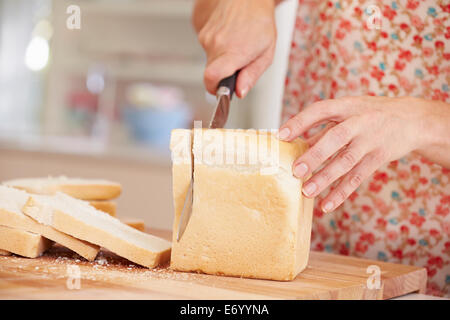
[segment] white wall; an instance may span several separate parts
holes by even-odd
[[[288,60],[298,2],[294,0],[286,0],[277,6],[276,12],[277,34],[278,32],[276,52],[273,63],[264,74],[255,87],[251,98],[250,123],[250,127],[258,129],[278,129],[280,124],[281,110],[285,78],[288,64]]]

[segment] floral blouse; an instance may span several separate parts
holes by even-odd
[[[373,95],[393,97],[412,96],[444,101],[450,103],[450,1],[404,0],[381,0],[375,1],[353,0],[332,1],[316,0],[300,0],[293,38],[283,104],[283,122],[300,111],[304,107],[318,100],[348,96]],[[316,200],[312,238],[312,249],[425,267],[428,272],[427,294],[450,296],[450,170],[442,167],[416,155],[409,154],[380,168],[366,181],[334,213],[324,214],[319,207],[322,196]],[[305,137],[310,136],[316,128],[306,133]]]

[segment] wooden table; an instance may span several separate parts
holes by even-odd
[[[100,253],[95,262],[87,262],[65,248],[55,246],[42,257],[34,259],[21,258],[16,256],[0,257],[0,299],[386,299],[400,296],[413,292],[424,293],[427,279],[426,269],[416,267],[361,259],[318,252],[311,252],[308,267],[292,281],[284,282],[216,276],[172,271],[167,266],[149,270],[136,265],[105,250]],[[367,268],[374,265],[378,266],[381,273],[381,286],[377,289],[368,289],[367,284],[368,275]],[[151,233],[170,239],[170,232],[152,229]]]

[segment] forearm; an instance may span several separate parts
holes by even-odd
[[[420,155],[446,168],[450,168],[450,104],[439,101],[427,101],[423,101],[428,114],[424,118],[422,132],[418,132],[423,140],[424,144],[415,152]]]

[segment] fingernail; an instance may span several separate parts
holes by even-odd
[[[282,130],[278,132],[278,138],[282,140],[286,140],[290,135],[290,129],[288,128],[283,128]]]
[[[308,167],[305,163],[301,163],[297,165],[296,165],[294,169],[294,175],[299,178],[303,178],[307,172],[308,171]]]
[[[248,88],[247,87],[243,88],[240,92],[241,99],[242,98],[243,98],[247,95],[248,91]]]
[[[308,183],[304,186],[303,191],[304,194],[309,197],[310,196],[317,190],[317,185],[313,182],[309,182],[311,183]]]
[[[334,205],[333,202],[329,201],[323,206],[323,210],[326,214],[327,213],[333,210]]]

